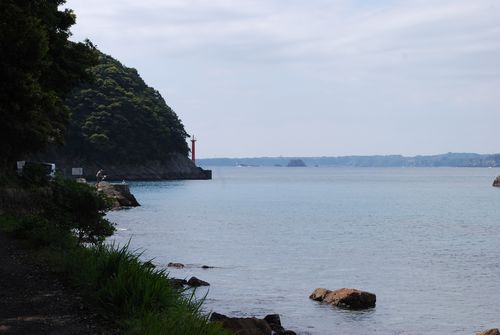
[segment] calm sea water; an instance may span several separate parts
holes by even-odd
[[[208,293],[205,309],[235,316],[262,316],[272,313],[280,313],[284,326],[303,334],[470,334],[486,328],[500,327],[500,189],[491,187],[494,177],[500,174],[500,169],[432,168],[397,169],[389,168],[214,168],[214,179],[210,181],[137,182],[130,187],[143,207],[109,213],[109,218],[117,223],[118,231],[114,239],[123,244],[131,238],[131,246],[145,251],[144,258],[153,258],[158,267],[165,267],[168,262],[179,262],[189,265],[182,270],[170,269],[171,276],[181,278],[196,276],[211,283],[210,288],[197,291],[201,295]],[[348,287],[363,289],[377,294],[377,308],[359,312],[341,310],[309,300],[308,295],[317,287],[335,288]],[[205,271],[200,265],[215,266]]]

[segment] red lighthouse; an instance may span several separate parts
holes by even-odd
[[[194,164],[195,162],[195,144],[196,140],[194,134],[191,140],[191,146],[192,160]]]

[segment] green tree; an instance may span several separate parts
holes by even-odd
[[[91,74],[86,70],[97,63],[97,55],[94,47],[89,41],[75,43],[68,40],[70,33],[69,29],[75,22],[75,15],[70,9],[60,10],[59,7],[66,2],[62,0],[0,0],[0,7],[0,174],[6,174],[13,166],[14,162],[27,154],[42,150],[50,143],[59,143],[63,141],[65,128],[68,121],[68,111],[63,101],[74,86],[90,80]]]

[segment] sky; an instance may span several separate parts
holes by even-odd
[[[416,155],[455,152],[499,153],[500,146],[500,1],[496,0],[136,0],[69,0],[66,5],[77,13],[77,23],[72,29],[74,40],[90,39],[101,51],[118,59],[126,66],[136,68],[147,84],[157,89],[182,120],[187,132],[197,137],[197,157],[326,156],[388,154]]]

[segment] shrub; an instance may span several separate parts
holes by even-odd
[[[80,243],[100,243],[107,237],[114,233],[115,229],[113,224],[104,218],[106,210],[110,210],[110,201],[106,196],[98,192],[92,187],[86,184],[78,183],[73,180],[57,177],[51,185],[53,195],[44,208],[43,216],[57,227],[74,233]]]
[[[49,184],[50,178],[47,172],[47,168],[41,164],[32,164],[26,163],[22,170],[21,179],[24,186],[29,188],[46,186]]]

